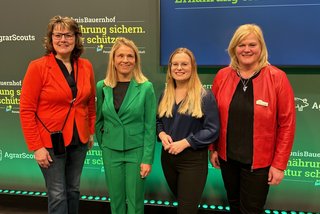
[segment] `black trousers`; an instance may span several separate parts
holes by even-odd
[[[268,181],[268,177],[269,167],[251,170],[250,166],[242,164],[236,161],[225,161],[219,158],[222,176],[227,194],[228,201],[230,206],[230,210],[231,214],[259,214],[264,213],[264,207],[269,189]]]
[[[189,148],[177,155],[171,155],[166,151],[162,150],[161,159],[162,166],[165,177],[169,187],[176,198],[178,203],[178,214],[196,214],[198,211],[198,206],[203,192],[207,177],[208,171],[208,149],[194,150]]]

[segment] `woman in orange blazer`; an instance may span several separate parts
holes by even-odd
[[[20,116],[23,133],[29,150],[34,151],[35,158],[39,165],[44,176],[48,194],[48,213],[53,214],[78,213],[80,178],[87,150],[92,147],[93,143],[94,126],[96,114],[95,113],[95,85],[93,69],[91,63],[87,60],[79,57],[83,51],[83,46],[80,29],[75,21],[68,17],[55,16],[49,21],[47,32],[44,43],[46,50],[45,56],[35,60],[30,63],[23,81],[21,97],[20,98]],[[61,131],[63,136],[61,141],[57,142],[51,138],[51,133],[57,131]],[[52,144],[62,142],[62,151],[58,152]]]

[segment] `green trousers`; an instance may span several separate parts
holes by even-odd
[[[110,198],[110,202],[112,214],[144,214],[144,203],[145,183],[145,179],[142,179],[140,175],[140,166],[143,153],[143,147],[124,151],[113,150],[108,148],[103,148],[102,151],[106,178],[108,190]]]

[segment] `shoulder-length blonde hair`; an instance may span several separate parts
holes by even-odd
[[[126,46],[130,48],[134,51],[135,59],[135,64],[133,72],[133,77],[137,83],[142,83],[148,80],[143,74],[141,68],[141,61],[138,49],[136,45],[135,45],[133,41],[123,37],[118,37],[111,50],[109,56],[109,61],[106,74],[106,77],[104,81],[106,85],[112,88],[113,88],[117,85],[118,79],[117,75],[114,61],[115,53],[121,46]]]
[[[82,34],[78,25],[76,21],[73,19],[69,17],[63,17],[58,15],[51,18],[47,27],[47,32],[45,38],[44,36],[44,41],[43,46],[45,47],[47,55],[51,53],[56,54],[56,52],[53,47],[52,40],[53,31],[56,26],[60,26],[63,29],[67,29],[74,33],[75,37],[75,46],[71,54],[71,58],[76,61],[81,55],[84,51],[83,41],[82,38]]]
[[[171,67],[172,59],[176,54],[183,53],[187,54],[190,58],[191,62],[191,75],[188,83],[188,87],[187,94],[185,98],[182,102],[178,110],[178,113],[191,115],[193,117],[200,118],[203,116],[202,107],[201,109],[202,98],[205,92],[205,90],[202,85],[197,72],[197,67],[195,58],[193,53],[189,49],[185,48],[177,48],[171,55],[169,59],[168,67],[166,77],[166,87],[164,91],[163,96],[159,104],[158,111],[158,116],[161,117],[165,116],[166,117],[173,117],[172,111],[175,103],[175,92],[176,84],[171,74]]]
[[[239,63],[236,54],[236,47],[250,34],[254,34],[257,38],[260,44],[261,48],[261,54],[259,58],[259,62],[258,64],[257,71],[262,70],[260,69],[264,67],[269,63],[268,60],[268,53],[266,45],[263,34],[261,29],[258,25],[254,24],[245,24],[240,26],[239,26],[235,32],[230,42],[228,47],[228,51],[230,58],[230,65],[233,69],[238,70],[239,70]]]

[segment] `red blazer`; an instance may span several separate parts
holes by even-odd
[[[52,148],[50,134],[39,121],[36,117],[35,112],[45,125],[51,131],[57,131],[62,129],[63,123],[70,107],[70,103],[72,99],[72,92],[60,68],[55,59],[53,54],[42,57],[31,62],[29,65],[23,81],[20,99],[20,118],[23,133],[29,150],[36,150],[42,147]],[[63,131],[64,141],[66,146],[70,144],[72,138],[74,121],[76,121],[78,131],[81,142],[87,143],[90,134],[94,134],[94,128],[96,115],[95,106],[95,85],[93,69],[91,64],[88,60],[80,58],[77,63],[74,63],[75,75],[78,90],[76,99],[71,109]]]
[[[266,167],[271,165],[276,168],[283,170],[286,168],[290,155],[294,140],[295,126],[296,121],[295,116],[295,109],[294,94],[289,81],[285,73],[274,66],[268,65],[261,70],[259,75],[252,80],[253,84],[254,103],[253,146],[253,169]],[[235,70],[230,67],[227,67],[220,70],[215,77],[213,84],[212,89],[217,101],[221,125],[219,139],[216,145],[211,145],[210,150],[217,150],[219,155],[222,159],[227,160],[227,133],[229,110],[229,106],[240,79]]]

